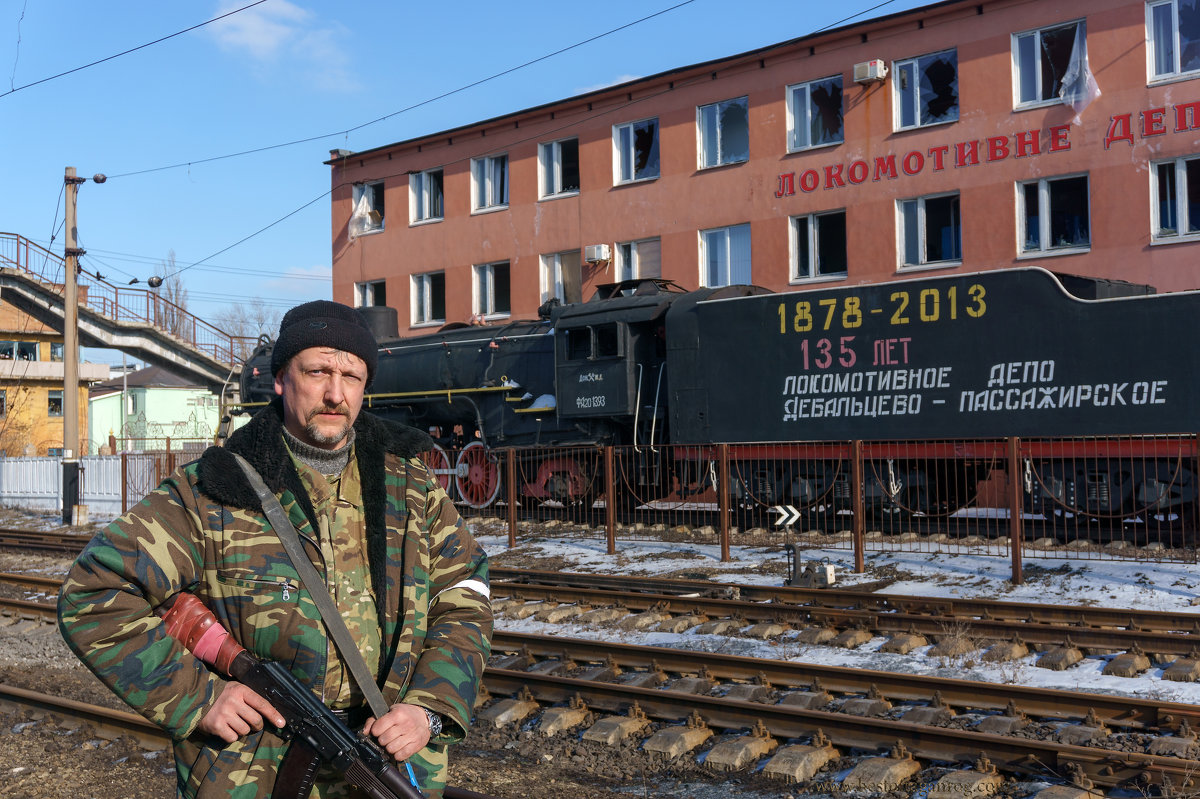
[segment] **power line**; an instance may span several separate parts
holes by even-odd
[[[231,11],[185,29],[121,52],[21,86],[13,88],[0,95],[0,99],[21,90],[42,84],[115,59],[146,48],[200,28],[266,2],[268,0],[257,0],[249,5]]]
[[[254,154],[335,137],[340,137],[378,123],[479,86],[494,80],[621,31],[695,2],[695,0],[684,0],[677,4],[549,53],[443,93],[418,102],[370,121],[342,130],[243,151],[130,172],[108,175],[109,180],[186,167]]]

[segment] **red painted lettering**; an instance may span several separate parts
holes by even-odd
[[[1141,114],[1142,124],[1142,133],[1143,137],[1147,137],[1165,134],[1166,130],[1164,118],[1166,111],[1166,107],[1161,107],[1142,112]]]
[[[1069,123],[1064,125],[1054,126],[1049,129],[1050,139],[1048,152],[1052,152],[1069,150],[1071,146],[1067,137],[1070,129]]]
[[[979,164],[978,147],[979,143],[976,139],[968,142],[960,142],[955,145],[956,157],[955,167],[960,167]]]
[[[924,161],[924,155],[918,151],[911,151],[905,155],[902,163],[905,174],[910,175],[916,175],[923,169]]]
[[[838,164],[825,167],[825,188],[841,187],[845,187],[845,180],[842,175],[843,168],[843,164]]]
[[[869,166],[864,160],[859,160],[851,163],[848,169],[848,179],[851,184],[860,184],[867,179],[869,172]]]
[[[928,155],[933,158],[934,166],[934,171],[940,171],[944,169],[944,157],[949,151],[949,146],[943,145],[944,146],[933,147],[928,150]]]
[[[1180,104],[1175,106],[1175,110],[1176,122],[1175,131],[1179,132],[1196,129],[1198,127],[1197,120],[1197,110],[1200,109],[1200,102],[1191,102],[1193,103]]]
[[[775,193],[775,198],[781,198],[785,196],[790,196],[795,194],[794,181],[795,173],[779,174],[779,186]]]
[[[884,176],[893,179],[897,178],[896,161],[896,155],[892,154],[884,157],[876,157],[875,162],[875,167],[873,180],[878,181]]]
[[[1009,156],[1009,146],[1007,137],[1002,136],[988,137],[988,162],[992,161],[1003,160]]]
[[[809,169],[801,173],[799,181],[801,190],[807,193],[815,190],[818,186],[820,182],[820,176],[815,170]]]
[[[1106,150],[1110,148],[1113,142],[1120,141],[1127,141],[1132,147],[1133,143],[1132,123],[1130,114],[1124,114],[1110,117],[1110,124],[1106,135],[1104,139],[1104,145]]]
[[[1040,154],[1040,140],[1039,131],[1035,130],[1019,132],[1016,135],[1016,157],[1024,157],[1028,155],[1036,155]]]

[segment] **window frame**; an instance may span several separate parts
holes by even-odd
[[[1089,173],[1085,171],[1016,182],[1017,200],[1017,259],[1038,258],[1085,253],[1090,252],[1092,248],[1091,222],[1090,179]],[[1079,178],[1085,179],[1086,190],[1087,244],[1057,247],[1047,246],[1043,243],[1050,239],[1050,226],[1052,222],[1053,212],[1049,207],[1049,196],[1050,184]],[[1039,246],[1034,249],[1027,249],[1025,245],[1027,238],[1027,221],[1026,187],[1034,185],[1038,186],[1038,204]]]
[[[1200,77],[1200,66],[1189,70],[1181,69],[1182,50],[1179,29],[1179,0],[1151,0],[1145,5],[1147,76],[1148,84],[1164,83]],[[1160,73],[1156,72],[1159,44],[1155,34],[1154,9],[1169,7],[1171,16],[1171,70]],[[1200,38],[1196,41],[1200,46]]]
[[[656,180],[661,176],[661,126],[656,116],[613,125],[613,177],[614,185],[625,185]],[[636,132],[637,126],[653,122],[654,128],[653,143],[650,150],[655,156],[655,167],[653,175],[636,176],[637,149],[636,144]],[[625,152],[621,139],[622,130],[629,130],[629,149]],[[628,160],[630,178],[623,178],[626,157]]]
[[[410,174],[409,193],[410,225],[428,224],[443,221],[445,214],[444,167],[437,167]],[[435,215],[428,210],[433,207],[430,201],[431,187],[430,183],[434,175],[438,176],[437,186],[438,190],[437,205],[440,212]]]
[[[549,200],[579,195],[580,187],[564,188],[563,145],[574,143],[575,150],[576,178],[581,182],[580,154],[578,137],[566,137],[566,138],[540,143],[538,149],[538,182],[539,200]]]
[[[472,213],[487,213],[504,210],[509,207],[509,195],[511,180],[510,169],[511,165],[507,152],[503,152],[472,158],[470,166],[471,176],[471,203]],[[490,202],[494,197],[495,188],[493,184],[495,172],[495,164],[500,159],[504,159],[503,174],[503,202]],[[480,204],[481,184],[481,176],[487,180],[482,181],[482,191],[486,193],[489,201],[485,204]]]
[[[1200,167],[1200,154],[1193,155],[1152,161],[1150,171],[1151,187],[1151,245],[1158,245],[1200,241],[1200,209],[1194,216],[1189,213],[1188,197],[1190,192],[1200,192],[1200,186],[1191,187],[1187,173],[1187,165],[1194,162]],[[1173,192],[1172,205],[1177,224],[1175,233],[1164,233],[1160,199],[1161,191],[1159,176],[1160,167],[1172,166]],[[1196,225],[1197,229],[1181,233],[1181,228],[1188,227],[1192,224]],[[1200,170],[1196,177],[1200,181]]]
[[[749,116],[749,102],[748,95],[741,96],[718,101],[697,106],[696,116],[697,134],[697,161],[699,170],[710,169],[748,162],[750,157],[749,150],[750,127]],[[726,161],[718,160],[713,163],[706,163],[705,158],[706,127],[704,120],[705,109],[716,109],[716,133],[717,139],[715,143],[717,158],[721,157],[721,144],[723,127],[721,125],[721,107],[740,101],[745,104],[746,112],[746,152],[745,157]]]
[[[565,285],[562,261],[564,256],[574,255],[579,261],[578,268],[582,267],[582,253],[577,249],[542,254],[539,258],[539,304],[544,303],[552,299],[556,299],[565,304],[567,300],[565,293]]]
[[[445,323],[446,310],[445,271],[435,271],[410,275],[410,326],[417,327],[440,325]],[[441,294],[442,314],[440,318],[435,315],[433,283],[438,276],[441,280]],[[427,318],[421,318],[423,309],[427,310]]]
[[[616,261],[614,265],[617,281],[642,279],[649,277],[661,277],[661,237],[649,237],[641,239],[616,243]],[[651,242],[657,243],[659,253],[657,274],[651,275],[643,274],[639,245],[644,245]],[[624,254],[628,247],[629,255]]]
[[[749,262],[747,266],[749,274],[747,284],[752,284],[753,276],[753,259],[752,234],[750,222],[736,224],[705,229],[699,231],[699,272],[699,286],[704,287],[720,287],[743,284],[733,282],[732,231],[736,230],[745,229],[749,254]],[[709,239],[708,234],[719,233],[724,233],[724,246],[726,258],[725,272],[724,277],[726,282],[710,283],[709,278]]]
[[[1079,27],[1082,26],[1084,49],[1086,55],[1087,39],[1086,18],[1079,18],[1018,32],[1011,35],[1011,49],[1013,69],[1013,106],[1015,110],[1024,110],[1069,104],[1073,98],[1055,95],[1049,99],[1021,100],[1023,68],[1021,61],[1020,42],[1023,38],[1032,37],[1036,62],[1033,66],[1034,73],[1035,93],[1039,98],[1043,94],[1041,60],[1041,40],[1043,34],[1071,26],[1075,28],[1075,37],[1078,36]]]
[[[845,138],[844,95],[843,75],[839,74],[822,78],[795,83],[787,86],[785,92],[787,119],[787,153],[810,151],[826,147],[832,147],[844,143]],[[837,80],[839,92],[842,98],[839,103],[838,116],[841,123],[837,140],[815,144],[811,142],[811,127],[813,118],[812,107],[812,86]],[[805,89],[804,129],[810,141],[806,144],[797,144],[797,134],[800,129],[797,124],[799,114],[796,108],[796,92],[801,89]]]
[[[386,278],[377,280],[363,281],[354,283],[354,303],[355,308],[387,306]]]
[[[475,316],[486,320],[506,318],[510,317],[512,312],[511,281],[511,260],[501,260],[479,264],[472,265],[472,309]],[[507,271],[508,285],[506,289],[508,296],[508,308],[504,310],[496,310],[496,284],[495,273],[498,266],[503,266]],[[487,292],[486,298],[482,296],[481,288],[486,288]],[[481,286],[481,280],[486,276],[486,286]]]
[[[910,197],[896,200],[898,272],[910,272],[928,269],[950,268],[962,265],[965,257],[963,245],[963,228],[961,206],[961,193],[957,190]],[[933,261],[928,260],[928,247],[929,235],[926,208],[927,201],[954,197],[958,200],[957,233],[957,241],[958,257]],[[917,202],[917,213],[916,226],[919,237],[920,260],[916,263],[910,263],[906,261],[907,248],[905,203]]]
[[[827,274],[819,274],[820,240],[820,228],[819,221],[823,218],[838,216],[843,217],[843,231],[849,230],[846,227],[847,208],[789,216],[789,235],[790,269],[789,282],[793,284],[827,282],[842,280],[848,278],[848,232],[843,237],[843,255],[846,266],[845,272]],[[808,242],[808,262],[806,266],[806,273],[802,273],[799,256],[800,220],[807,220],[805,232]]]
[[[65,398],[63,389],[49,389],[47,392],[47,416],[50,418],[59,418],[65,416]],[[58,401],[58,408],[56,412],[53,407],[53,403],[56,398]]]
[[[893,120],[895,132],[923,129],[940,125],[952,124],[959,121],[961,109],[961,98],[958,85],[960,72],[956,46],[945,49],[893,61],[891,66],[894,89],[892,94],[894,111]],[[952,119],[941,119],[925,123],[921,122],[919,82],[923,71],[920,65],[924,59],[932,60],[947,53],[954,53],[955,112]],[[903,125],[904,99],[903,92],[910,91],[901,87],[901,75],[905,65],[913,65],[919,86],[914,90],[914,123],[910,125]]]
[[[386,228],[385,180],[369,181],[352,184],[352,203],[349,224],[351,228],[351,237],[373,234],[383,232]],[[377,213],[379,217],[378,224],[368,220],[367,226],[356,232],[353,228],[356,210],[363,196],[370,191],[368,207],[370,213]]]

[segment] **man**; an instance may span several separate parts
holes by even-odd
[[[209,447],[198,461],[182,466],[133,509],[91,540],[71,569],[59,598],[60,628],[70,647],[117,695],[173,736],[179,796],[265,798],[311,764],[301,756],[284,758],[289,746],[277,733],[283,720],[267,701],[242,684],[224,680],[169,636],[154,610],[181,591],[194,593],[240,644],[259,657],[279,661],[356,728],[362,728],[395,757],[412,765],[425,795],[440,798],[445,781],[446,746],[465,736],[488,652],[492,626],[486,558],[437,481],[416,456],[432,445],[426,434],[359,411],[377,364],[377,344],[359,311],[337,303],[316,300],[286,313],[271,358],[277,398],[220,447]],[[255,467],[288,515],[391,708],[382,718],[370,719],[359,690],[233,455],[235,451]],[[356,795],[330,768],[323,767],[310,796],[326,799]]]

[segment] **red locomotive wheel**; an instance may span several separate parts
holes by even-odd
[[[422,454],[422,459],[429,468],[445,491],[453,498],[454,490],[454,483],[453,478],[456,472],[452,467],[449,457],[444,448],[435,443],[431,449]]]
[[[455,479],[459,494],[465,504],[474,508],[484,508],[494,502],[500,492],[500,469],[498,463],[481,442],[476,441],[469,444],[461,451],[458,458]]]

